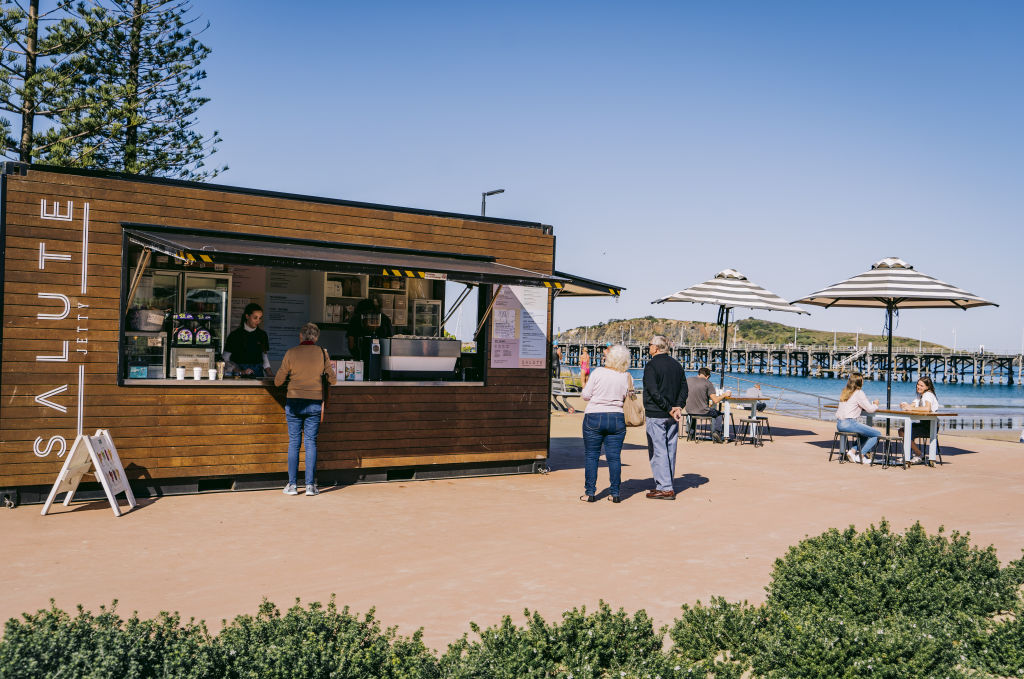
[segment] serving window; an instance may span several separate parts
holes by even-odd
[[[241,239],[234,235],[137,228],[125,228],[122,339],[118,375],[122,384],[249,383],[226,354],[228,334],[243,324],[243,310],[252,302],[262,307],[271,370],[276,370],[286,350],[298,343],[298,329],[310,320],[322,330],[319,342],[336,362],[339,378],[347,381],[482,382],[487,362],[486,322],[492,296],[502,285],[519,284],[554,287],[557,278],[497,264],[492,258],[449,255],[276,239]]]

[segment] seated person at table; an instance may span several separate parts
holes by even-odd
[[[925,376],[918,380],[916,386],[917,397],[910,403],[902,402],[900,406],[902,410],[924,412],[937,412],[940,408],[935,392],[933,381],[930,377]],[[922,462],[922,454],[916,443],[916,438],[931,438],[931,422],[913,422],[911,432],[911,448],[914,456],[910,462],[917,463]],[[900,437],[904,435],[904,428],[900,427],[899,432]]]
[[[847,449],[846,456],[850,461],[865,464],[869,462],[869,454],[873,449],[877,442],[880,432],[858,421],[862,412],[874,413],[878,408],[878,399],[869,402],[862,389],[863,383],[863,375],[855,372],[850,374],[847,384],[841,393],[836,415],[838,432],[856,434],[859,438],[859,455]]]
[[[763,396],[761,392],[761,384],[758,383],[744,392],[743,396],[747,398],[762,398]],[[759,401],[750,404],[750,408],[753,415],[755,411],[761,411],[767,408],[767,402]]]
[[[724,399],[732,394],[729,390],[717,395],[715,389],[710,380],[711,371],[706,367],[702,367],[698,371],[697,376],[687,378],[688,395],[686,401],[686,413],[690,415],[709,415],[713,417],[712,428],[712,440],[717,443],[723,443],[724,419],[723,412],[715,407]],[[688,428],[688,436],[691,438],[695,437],[695,427],[691,419]]]

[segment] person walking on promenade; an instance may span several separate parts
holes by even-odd
[[[870,454],[882,433],[856,420],[863,412],[874,413],[878,408],[878,399],[869,402],[862,388],[864,379],[862,374],[854,372],[849,375],[848,381],[841,393],[836,415],[837,421],[837,431],[841,433],[851,433],[859,436],[859,455],[847,449],[846,458],[852,462],[868,464]]]
[[[317,456],[317,442],[323,404],[324,388],[322,376],[326,376],[330,385],[336,384],[337,378],[333,363],[324,349],[316,345],[320,332],[318,326],[312,323],[307,323],[299,330],[300,344],[287,350],[275,378],[275,384],[279,387],[288,382],[285,412],[289,437],[288,460],[288,482],[283,492],[287,495],[297,495],[297,473],[299,449],[304,437],[305,457],[305,496],[316,496],[319,492],[315,480],[315,471]]]
[[[708,367],[701,367],[696,377],[688,378],[688,395],[685,407],[687,415],[703,415],[713,417],[711,439],[716,443],[723,443],[724,421],[724,415],[716,406],[723,400],[732,394],[728,389],[721,394],[715,394],[715,389],[710,380],[711,372]],[[695,438],[695,431],[691,426],[687,433],[690,439]]]
[[[581,381],[581,386],[585,387],[589,378],[591,371],[590,355],[587,348],[583,347],[581,351],[579,361]]]
[[[623,403],[627,393],[629,379],[626,372],[630,359],[629,351],[625,346],[615,345],[609,349],[604,366],[596,368],[580,395],[588,404],[584,413],[582,428],[585,456],[585,494],[579,497],[582,502],[595,502],[598,463],[603,445],[606,460],[608,465],[610,500],[614,503],[620,502],[621,462],[621,452],[626,432]]]
[[[645,366],[643,380],[643,396],[649,457],[655,488],[646,494],[647,499],[675,500],[674,475],[679,423],[688,394],[687,381],[684,370],[678,361],[668,354],[669,346],[665,337],[657,335],[650,340],[649,347],[650,359]]]

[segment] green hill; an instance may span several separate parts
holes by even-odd
[[[714,323],[657,318],[653,316],[631,319],[616,319],[590,326],[574,328],[561,333],[558,337],[560,342],[573,343],[587,341],[593,343],[643,341],[656,334],[665,335],[671,342],[720,344],[722,327]],[[876,346],[884,346],[886,337],[876,334],[840,332],[825,331],[794,327],[779,323],[751,318],[730,323],[729,332],[740,343],[786,345],[794,342],[794,330],[796,330],[796,345],[832,345],[834,340],[838,346],[866,345],[870,341]],[[917,338],[893,337],[893,346],[916,348],[919,342]],[[927,349],[946,349],[941,345],[925,341],[922,346]]]

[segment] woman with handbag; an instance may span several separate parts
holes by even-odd
[[[316,496],[319,492],[315,479],[315,471],[317,455],[317,439],[322,418],[326,387],[337,383],[337,378],[333,364],[326,350],[316,345],[320,332],[318,326],[312,323],[307,323],[299,330],[300,344],[287,351],[275,376],[275,385],[280,386],[288,382],[285,412],[289,436],[288,461],[288,482],[283,491],[287,495],[297,495],[297,473],[299,448],[304,438],[305,458],[305,496]]]
[[[624,345],[615,345],[609,349],[605,365],[593,370],[581,394],[582,400],[589,402],[584,413],[582,429],[585,454],[585,494],[579,497],[582,502],[595,502],[598,461],[603,447],[609,470],[610,500],[615,503],[620,502],[621,462],[621,452],[626,432],[626,423],[623,411],[623,405],[630,389],[630,376],[626,373],[630,360],[629,350]]]

